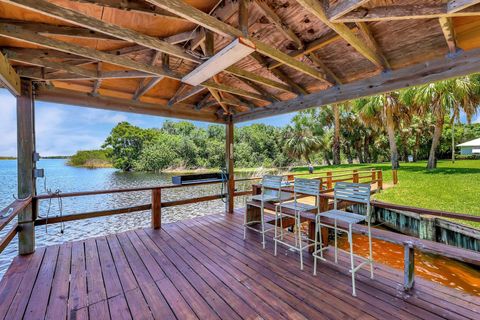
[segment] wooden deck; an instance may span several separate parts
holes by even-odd
[[[238,210],[234,215],[214,215],[163,225],[161,230],[142,229],[39,249],[33,255],[15,258],[0,284],[0,319],[180,319],[322,319],[326,318],[385,319],[479,319],[480,299],[418,278],[414,291],[408,296],[401,290],[402,273],[385,266],[376,265],[376,280],[369,280],[367,271],[359,273],[357,284],[358,298],[352,297],[348,272],[332,264],[319,263],[319,275],[312,276],[312,259],[307,259],[304,272],[299,270],[298,256],[281,247],[278,257],[273,257],[273,242],[269,240],[266,250],[262,250],[258,235],[250,231],[247,240],[243,241],[242,212]],[[341,255],[341,263],[346,262],[345,257]]]

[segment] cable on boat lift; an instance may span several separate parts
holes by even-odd
[[[52,189],[47,188],[47,180],[45,175],[43,179],[44,192],[51,196],[56,196],[58,203],[59,215],[56,216],[62,218],[63,216],[63,201],[61,195],[62,190],[58,189],[57,189],[53,192],[52,193]],[[45,233],[48,235],[52,235],[48,233],[48,221],[52,205],[52,198],[54,197],[50,197],[49,199],[47,212],[45,218]],[[56,234],[59,235],[63,235],[65,230],[65,225],[63,221],[63,219],[60,223],[60,232]]]

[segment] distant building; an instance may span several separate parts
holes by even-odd
[[[480,138],[476,138],[478,139],[471,140],[458,145],[461,149],[460,153],[463,155],[480,155]]]

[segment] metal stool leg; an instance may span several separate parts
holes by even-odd
[[[243,238],[245,241],[246,237],[246,233],[247,227],[246,228],[247,220],[247,199],[245,202],[245,208],[246,208],[244,216],[244,233]]]
[[[352,226],[350,223],[349,225],[348,240],[350,244],[350,251],[351,269],[350,271],[352,275],[352,295],[355,296],[356,296],[355,280],[355,273],[354,268],[355,270],[354,262],[353,247],[352,230]]]
[[[335,262],[337,265],[338,261],[338,257],[337,259],[338,254],[337,239],[338,235],[337,234],[337,222],[335,218],[334,223],[334,250],[335,248],[334,253]]]
[[[319,216],[316,217],[315,226],[315,244],[314,249],[315,247],[314,253],[314,257],[313,255],[314,261],[314,266],[313,275],[316,275],[317,264],[317,260],[316,253],[318,242],[318,237],[319,229],[320,225]],[[321,239],[320,241],[320,249],[321,247]]]
[[[301,229],[301,225],[300,214],[301,213],[297,212],[297,220],[296,224],[298,232],[298,238],[299,242],[298,247],[299,248],[300,260],[301,270],[303,270],[303,252],[302,248]]]
[[[262,244],[264,250],[266,245],[265,238],[265,230],[264,213],[264,206],[262,201],[261,212],[261,219],[262,237]]]
[[[374,279],[374,275],[373,260],[373,256],[372,243],[370,219],[368,219],[368,228],[369,246],[369,256],[371,279]]]
[[[278,206],[275,206],[275,229],[274,246],[274,256],[277,256],[277,237],[278,219],[279,218],[278,211]]]

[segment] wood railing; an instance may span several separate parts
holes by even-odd
[[[32,203],[32,198],[26,198],[28,199],[17,200],[13,201],[10,205],[0,211],[0,232],[20,213],[29,205]],[[21,227],[16,223],[12,225],[12,226],[6,234],[0,241],[0,254],[4,250],[15,236]]]

